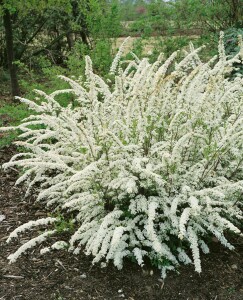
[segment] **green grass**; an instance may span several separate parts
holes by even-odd
[[[11,105],[7,103],[4,103],[0,105],[0,127],[11,126],[16,126],[20,124],[21,120],[29,116],[29,115],[33,112],[29,110],[25,104],[13,104]],[[18,135],[18,131],[11,131],[7,132],[0,132],[0,148],[2,148],[9,145],[15,140]]]

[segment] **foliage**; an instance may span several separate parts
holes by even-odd
[[[155,62],[159,54],[163,53],[164,57],[167,58],[173,53],[171,52],[178,51],[178,55],[177,58],[182,58],[184,54],[184,51],[188,51],[190,42],[193,42],[194,46],[199,47],[206,44],[208,46],[201,50],[201,56],[202,61],[208,61],[212,56],[217,55],[218,35],[203,35],[199,37],[191,36],[170,36],[147,37],[135,38],[132,44],[131,49],[138,57],[148,57],[150,62]],[[129,52],[126,58],[131,59],[132,56]]]
[[[101,40],[97,40],[95,47],[91,50],[85,45],[81,42],[76,42],[72,50],[69,54],[66,61],[67,69],[69,74],[72,74],[72,76],[80,77],[85,71],[85,56],[88,55],[90,56],[93,62],[93,66],[95,71],[99,74],[103,76],[108,73],[112,60],[112,54],[113,50],[112,49],[113,45],[112,44],[112,40],[108,39],[103,39],[105,40],[99,39]]]
[[[179,56],[179,49],[180,50],[186,49],[188,45],[191,40],[189,37],[183,36],[185,37],[166,37],[162,39],[157,38],[155,43],[156,45],[153,50],[152,56],[150,56],[150,60],[152,57],[155,61],[160,53],[164,53],[165,57],[168,58],[172,52],[177,51]],[[180,51],[181,54],[183,52],[181,51]]]
[[[200,251],[207,253],[209,249],[206,243],[208,236],[213,235],[225,246],[231,249],[235,248],[226,240],[224,233],[229,230],[240,235],[240,230],[236,227],[242,219],[243,163],[242,158],[243,138],[243,118],[242,111],[243,79],[238,77],[232,80],[227,79],[234,63],[242,59],[242,52],[227,61],[221,35],[219,46],[219,58],[215,57],[206,63],[201,62],[198,53],[202,48],[195,49],[190,43],[190,50],[180,62],[175,63],[177,52],[173,53],[165,62],[162,55],[152,64],[145,58],[140,60],[134,54],[134,59],[126,64],[120,59],[124,49],[123,44],[113,62],[110,70],[116,81],[107,83],[93,72],[91,59],[86,57],[86,79],[82,82],[73,80],[64,76],[60,77],[70,84],[70,89],[58,90],[48,95],[40,91],[36,92],[46,100],[39,104],[26,99],[20,99],[39,114],[27,118],[17,127],[0,128],[2,131],[18,129],[22,131],[18,144],[26,148],[26,152],[15,155],[3,168],[17,166],[25,170],[16,183],[26,182],[29,193],[34,186],[39,187],[37,199],[51,211],[73,212],[74,216],[70,222],[76,224],[75,232],[71,234],[68,247],[70,252],[79,253],[85,246],[85,254],[94,256],[93,263],[102,262],[105,266],[111,259],[120,270],[125,257],[135,259],[139,265],[143,265],[145,256],[160,268],[164,278],[166,270],[174,269],[181,263],[193,263],[197,272],[201,272]],[[17,251],[8,257],[12,263],[28,249],[44,241],[51,235],[57,234],[57,229],[50,230],[49,225],[58,219],[48,217],[22,225],[11,234],[8,241],[28,229],[47,224],[49,228],[38,236],[22,245]],[[61,106],[54,98],[62,93],[75,95],[76,105]],[[58,245],[43,249],[41,253],[68,246],[61,240]],[[40,124],[42,129],[31,127]],[[188,252],[190,248],[192,253],[192,259]]]
[[[89,6],[85,13],[85,16],[87,21],[87,25],[89,29],[92,38],[113,38],[118,36],[121,29],[119,12],[118,7],[118,1],[114,0],[108,1],[93,0],[89,2]],[[79,9],[83,11],[83,4],[79,2]]]
[[[225,31],[224,45],[225,43],[225,51],[227,55],[231,58],[237,54],[240,50],[240,44],[242,43],[243,29],[231,28]],[[239,76],[239,75],[243,76],[243,64],[240,62],[234,64],[234,66],[237,70],[233,73],[233,76]]]
[[[38,74],[41,67],[40,63],[43,57],[53,66],[66,67],[65,63],[67,60],[67,54],[73,51],[74,43],[82,43],[87,51],[96,52],[105,49],[107,54],[107,47],[110,39],[118,36],[120,31],[120,21],[118,13],[118,5],[116,0],[109,1],[103,0],[76,0],[40,1],[30,0],[26,1],[6,0],[2,0],[0,7],[0,12],[8,11],[10,14],[10,21],[13,33],[13,58],[17,65],[19,70],[27,67],[26,71],[31,70]],[[0,67],[7,70],[7,63],[6,34],[0,35],[0,43],[2,51],[0,51]],[[0,20],[0,27],[4,34],[4,24]],[[101,48],[101,42],[105,44]]]
[[[175,13],[173,7],[169,4],[162,1],[153,1],[149,3],[144,3],[145,8],[145,13],[140,16],[131,25],[131,31],[136,32],[145,36],[150,36],[151,34],[155,34],[159,35],[163,34],[168,31],[172,34],[174,23],[174,19],[173,14]]]
[[[178,21],[178,26],[180,23],[184,26],[192,26],[201,28],[204,31],[210,31],[214,32],[234,26],[240,27],[243,24],[240,24],[242,15],[242,7],[239,0],[229,0],[225,1],[217,0],[212,1],[202,0],[177,0],[174,4],[174,8],[176,13],[176,17]]]
[[[234,26],[238,28],[242,27],[242,19],[243,9],[240,0],[225,0],[227,1],[217,0],[212,1],[204,0],[186,0],[162,1],[153,0],[151,1],[144,1],[136,0],[134,1],[124,1],[120,4],[121,8],[121,18],[125,21],[132,21],[132,30],[138,32],[143,32],[150,28],[151,28],[152,32],[173,34],[180,30],[191,29],[198,30],[201,32],[214,32]],[[138,10],[139,7],[144,9],[143,10]],[[126,13],[129,8],[129,12],[127,15]]]

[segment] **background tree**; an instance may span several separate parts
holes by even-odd
[[[3,24],[5,32],[5,37],[6,51],[3,52],[3,54],[7,59],[7,63],[10,75],[11,81],[11,92],[13,97],[19,95],[20,93],[18,81],[17,76],[16,65],[14,64],[15,56],[13,40],[13,35],[12,24],[11,15],[9,10],[6,6],[5,8],[3,1],[2,0],[0,1],[1,7],[1,11],[3,19]]]
[[[80,41],[90,49],[94,48],[97,39],[115,37],[119,23],[117,18],[118,13],[116,1],[96,0],[61,0],[55,1],[19,0],[1,0],[1,8],[0,12],[3,16],[4,22],[0,25],[4,34],[0,35],[2,50],[0,53],[0,60],[2,71],[8,67],[11,80],[12,94],[14,97],[20,93],[17,77],[17,64],[31,65],[31,68],[38,68],[37,58],[44,56],[51,61],[51,64],[65,66],[68,52],[72,50],[76,41]]]
[[[243,27],[242,20],[243,8],[241,0],[224,0],[226,1],[218,0],[178,0],[170,3],[174,8],[177,22],[183,27],[197,27],[204,31],[218,32],[220,30],[224,30],[230,27]]]

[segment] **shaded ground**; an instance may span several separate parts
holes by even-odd
[[[73,300],[104,299],[111,300],[116,299],[139,300],[178,300],[238,300],[243,299],[243,240],[239,238],[232,241],[236,248],[233,253],[219,245],[216,241],[212,241],[210,254],[203,256],[202,261],[203,272],[200,276],[194,271],[192,266],[180,267],[180,274],[170,273],[164,282],[160,278],[158,272],[148,267],[143,269],[131,263],[125,264],[123,270],[119,271],[112,267],[104,269],[95,266],[91,267],[91,259],[83,255],[79,256],[72,256],[65,252],[56,252],[40,257],[37,250],[29,255],[25,255],[15,264],[9,266],[6,257],[17,249],[17,242],[7,246],[5,242],[9,232],[20,224],[46,215],[45,211],[33,203],[33,199],[24,197],[24,188],[14,186],[17,176],[16,169],[6,173],[0,169],[0,214],[6,215],[6,219],[0,222],[0,300],[43,300]],[[13,147],[0,149],[0,165],[4,162],[9,160],[15,151]]]

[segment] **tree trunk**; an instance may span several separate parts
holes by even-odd
[[[89,47],[89,43],[88,42],[86,32],[85,34],[84,30],[81,30],[80,33],[81,38],[83,43]]]
[[[74,38],[73,33],[69,32],[66,34],[66,36],[69,50],[71,51],[74,45]]]
[[[12,27],[11,16],[8,10],[4,8],[4,13],[3,17],[5,32],[6,47],[7,53],[7,58],[8,66],[10,74],[11,82],[11,91],[13,98],[14,96],[18,96],[20,95],[20,91],[17,76],[17,69],[15,64],[14,63],[14,57],[13,38]]]

